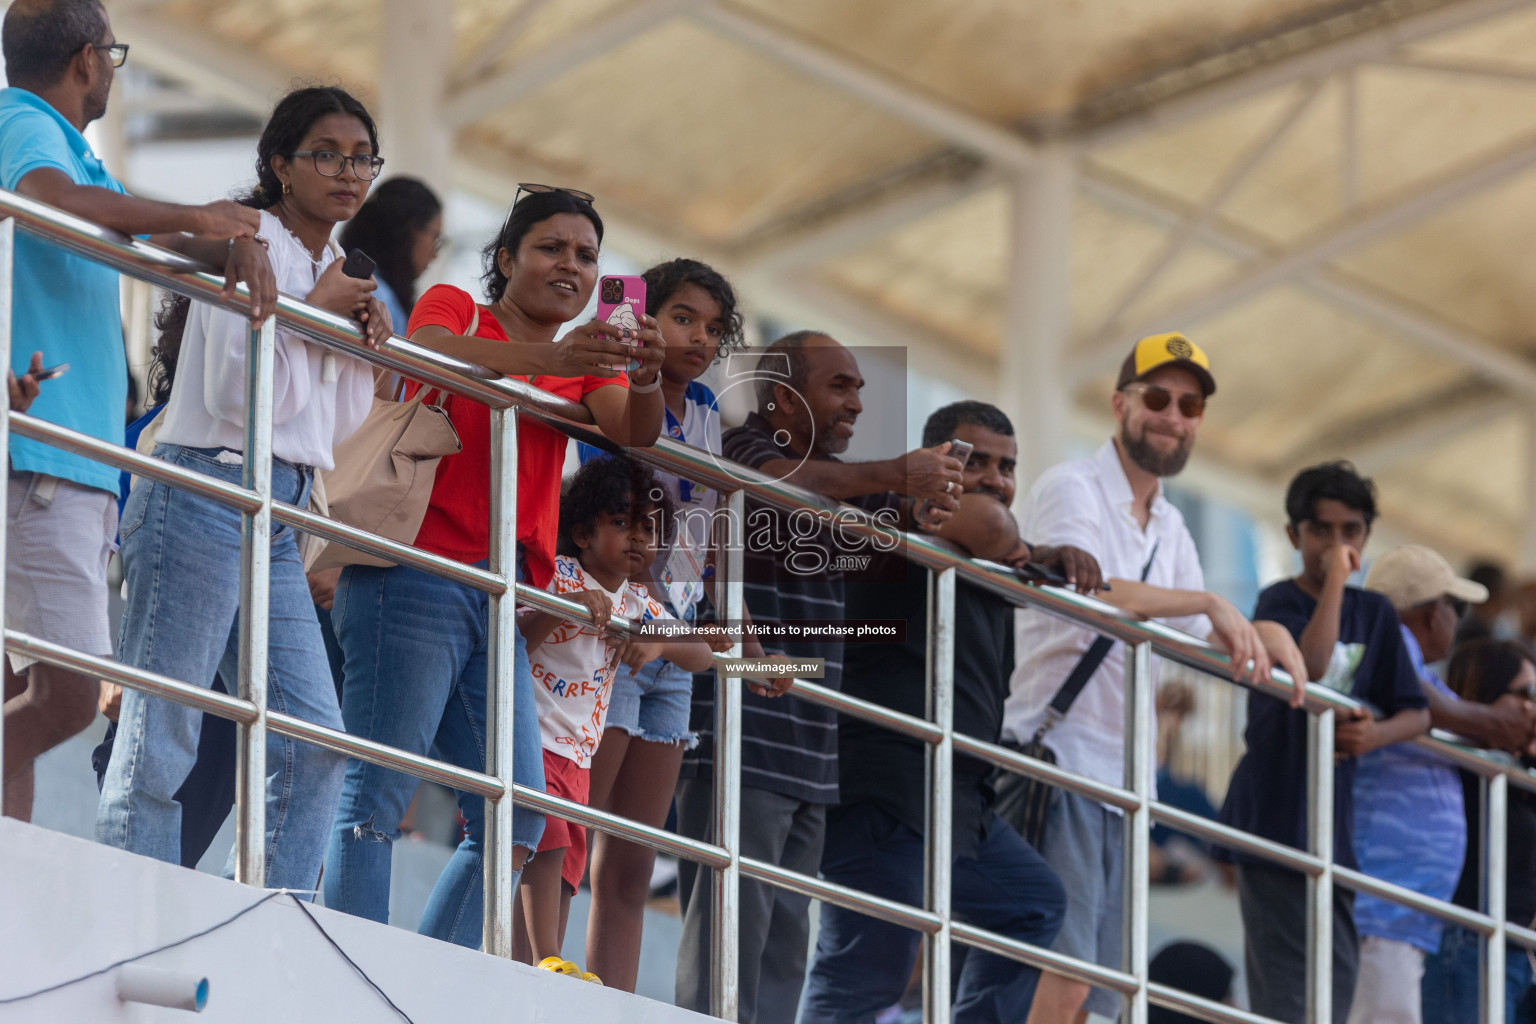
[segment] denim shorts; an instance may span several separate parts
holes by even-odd
[[[621,730],[634,737],[660,744],[682,744],[685,751],[698,746],[698,735],[689,730],[693,674],[663,659],[656,659],[635,672],[621,666],[615,679],[605,728]]]

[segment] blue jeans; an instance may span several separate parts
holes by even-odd
[[[118,641],[122,663],[208,688],[217,674],[237,680],[241,515],[213,500],[146,479],[135,488],[125,504],[121,532],[127,599]],[[103,843],[178,864],[182,855],[182,806],[175,798],[197,759],[203,712],[128,689],[124,692],[117,735],[103,784],[96,835]],[[346,760],[322,748],[269,733],[266,754],[266,886],[314,890]],[[271,537],[267,702],[270,709],[335,729],[342,724],[319,630],[291,527],[274,524]],[[242,465],[218,459],[219,451],[159,444],[155,457],[238,485]],[[272,481],[275,499],[305,507],[313,470],[273,460]],[[226,875],[233,874],[233,850]]]
[[[344,656],[343,716],[352,734],[483,772],[486,762],[488,594],[405,566],[383,568],[352,566],[342,571],[331,615]],[[414,777],[358,760],[350,760],[326,855],[323,885],[326,906],[380,922],[388,919],[392,846],[419,780]],[[466,834],[434,887],[419,927],[422,933],[474,948],[480,946],[482,931],[484,802],[480,796],[459,792],[458,801],[467,825]],[[513,776],[517,783],[542,791],[545,785],[537,709],[525,642],[518,633],[515,651]],[[519,806],[514,811],[514,844],[535,851],[545,825],[542,815]]]
[[[801,1008],[800,1024],[865,1024],[899,1000],[910,977],[921,940],[917,932],[824,903],[814,959]],[[988,823],[976,857],[955,857],[952,868],[952,909],[956,917],[983,928],[1048,949],[1061,928],[1067,900],[1053,869],[1009,826],[994,817]],[[821,873],[826,880],[920,907],[924,877],[922,835],[870,802],[829,809]],[[1015,1024],[1026,1019],[1039,975],[1015,960],[972,949],[967,952],[953,1000],[956,1024]]]
[[[1479,1020],[1480,954],[1482,939],[1465,929],[1448,926],[1442,931],[1440,950],[1427,956],[1422,984],[1422,1009],[1424,1022],[1471,1022]],[[1511,945],[1506,948],[1506,1024],[1532,1024],[1536,1019],[1526,999],[1533,982],[1533,974],[1525,949]]]

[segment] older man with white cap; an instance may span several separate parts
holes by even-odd
[[[1467,846],[1462,787],[1455,767],[1423,748],[1405,743],[1374,750],[1360,758],[1354,782],[1356,855],[1363,872],[1437,899],[1450,900],[1460,876]],[[1480,604],[1489,597],[1485,586],[1458,576],[1441,554],[1423,546],[1405,545],[1386,552],[1372,565],[1364,586],[1388,597],[1400,616],[1402,637],[1429,703],[1433,725],[1493,746],[1518,751],[1530,742],[1532,726],[1530,704],[1512,695],[1491,706],[1459,700],[1428,665],[1449,655],[1458,621],[1468,604]],[[1348,1024],[1418,1024],[1422,1021],[1421,986],[1426,954],[1438,950],[1443,923],[1437,917],[1361,893],[1355,903],[1355,919],[1360,938],[1359,971]]]

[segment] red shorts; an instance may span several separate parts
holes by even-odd
[[[573,892],[578,888],[585,872],[587,857],[587,827],[546,815],[544,834],[537,849],[539,853],[549,850],[565,849],[561,874],[563,879]],[[579,767],[573,760],[545,749],[543,755],[547,793],[584,805],[589,803],[590,769]]]

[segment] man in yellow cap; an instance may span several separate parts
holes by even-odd
[[[1409,743],[1379,748],[1359,758],[1354,783],[1356,857],[1363,872],[1439,900],[1450,900],[1461,874],[1467,841],[1462,784],[1454,767],[1439,756]],[[1490,594],[1484,585],[1458,576],[1443,556],[1425,546],[1403,545],[1384,553],[1369,570],[1364,588],[1384,594],[1398,612],[1402,637],[1429,704],[1432,724],[1488,745],[1518,752],[1531,742],[1531,703],[1512,693],[1491,705],[1458,699],[1428,665],[1448,656],[1465,606],[1485,602]],[[1358,976],[1348,1024],[1416,1024],[1423,1020],[1421,989],[1427,954],[1439,951],[1445,925],[1437,917],[1362,893],[1356,896],[1354,915],[1360,939]]]
[[[1209,398],[1217,389],[1206,354],[1182,334],[1170,333],[1140,339],[1125,360],[1111,403],[1118,430],[1092,456],[1049,468],[1031,487],[1023,512],[1022,534],[1037,544],[1078,548],[1095,556],[1113,586],[1101,598],[1129,611],[1205,637],[1231,653],[1238,674],[1251,662],[1253,675],[1267,677],[1274,663],[1305,679],[1304,664],[1288,632],[1273,623],[1252,623],[1228,601],[1205,591],[1199,556],[1181,514],[1163,495],[1162,479],[1180,473],[1189,458]],[[1125,670],[1123,645],[1097,643],[1093,632],[1040,612],[1020,611],[1015,648],[1020,654],[1005,712],[1003,738],[1017,747],[1037,739],[1050,749],[1061,767],[1113,786],[1124,786]],[[1120,810],[1059,790],[1052,795],[1038,851],[1061,878],[1069,897],[1065,923],[1052,949],[1115,969],[1121,964],[1123,820]],[[1042,975],[1028,1020],[1032,1024],[1070,1024],[1083,1009],[1114,1019],[1121,1003],[1117,994],[1049,973]],[[997,778],[998,814],[1022,830],[1030,797],[1021,776],[1002,774]]]

